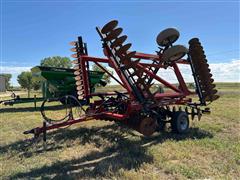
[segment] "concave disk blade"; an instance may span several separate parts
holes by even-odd
[[[104,25],[105,26],[101,29],[101,33],[106,34],[113,30],[113,29],[117,27],[118,23],[118,21],[117,20],[113,20],[111,21]]]
[[[106,41],[110,41],[117,38],[121,33],[123,29],[122,28],[119,28],[115,29],[108,34],[105,39]]]
[[[116,52],[117,57],[118,56],[121,56],[122,54],[126,54],[128,49],[131,47],[131,43],[127,43],[129,44],[126,44],[118,49]]]
[[[113,48],[117,47],[122,45],[123,43],[127,38],[127,37],[128,36],[124,35],[118,38],[112,43],[110,47]]]
[[[77,41],[73,41],[69,43],[70,45],[75,46],[77,43]]]

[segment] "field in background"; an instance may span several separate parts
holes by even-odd
[[[134,131],[111,122],[103,121],[90,121],[85,123],[74,125],[66,129],[61,129],[48,134],[47,150],[44,150],[41,141],[31,145],[26,139],[32,137],[21,134],[23,131],[41,125],[42,119],[40,113],[33,108],[33,103],[19,104],[12,107],[6,106],[1,106],[0,113],[0,161],[1,165],[0,172],[1,179],[13,179],[18,178],[22,179],[43,178],[69,179],[80,178],[86,179],[93,178],[101,179],[105,178],[132,179],[175,179],[201,179],[205,178],[218,179],[238,179],[240,175],[240,89],[240,83],[217,83],[221,98],[210,105],[212,111],[211,115],[205,115],[200,122],[194,120],[189,134],[183,135],[178,135],[167,132],[157,133],[150,137],[144,137]]]

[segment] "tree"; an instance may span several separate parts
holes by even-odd
[[[104,79],[108,85],[111,81],[111,77],[106,73],[104,74],[102,79]],[[99,71],[104,72],[100,67],[95,64],[92,66],[92,70],[95,71]],[[113,73],[114,72],[108,69],[104,66],[102,65],[105,69],[107,69],[112,75]]]
[[[30,91],[31,89],[38,90],[39,90],[41,86],[41,82],[37,80],[37,79],[33,77],[32,72],[28,71],[27,72],[23,72],[19,75],[18,75],[17,79],[18,83],[22,86],[21,87],[28,90],[28,97],[30,97]]]
[[[193,83],[188,83],[188,88],[193,89],[195,89],[195,84]]]
[[[22,72],[19,76],[18,74],[17,80],[20,85],[21,85],[21,87],[28,90],[28,99],[30,96],[30,90],[32,89],[33,85],[33,80],[32,73],[30,72]]]
[[[1,77],[2,75],[5,79],[6,83],[6,89],[8,90],[10,87],[10,80],[12,77],[12,75],[10,74],[0,74]]]
[[[35,80],[37,79],[33,77],[33,85],[32,85],[34,90],[39,90],[41,88],[41,84],[42,82],[38,80]]]
[[[49,57],[42,59],[40,64],[41,66],[54,67],[64,68],[68,68],[72,67],[72,65],[71,61],[68,57],[52,56],[54,57]]]

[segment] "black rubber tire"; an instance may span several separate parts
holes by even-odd
[[[183,134],[187,133],[189,130],[189,119],[187,113],[183,111],[176,111],[178,112],[173,112],[173,114],[171,122],[171,126],[172,130],[174,133]]]

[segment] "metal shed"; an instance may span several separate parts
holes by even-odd
[[[6,90],[6,78],[4,76],[0,76],[0,92],[5,92]]]

